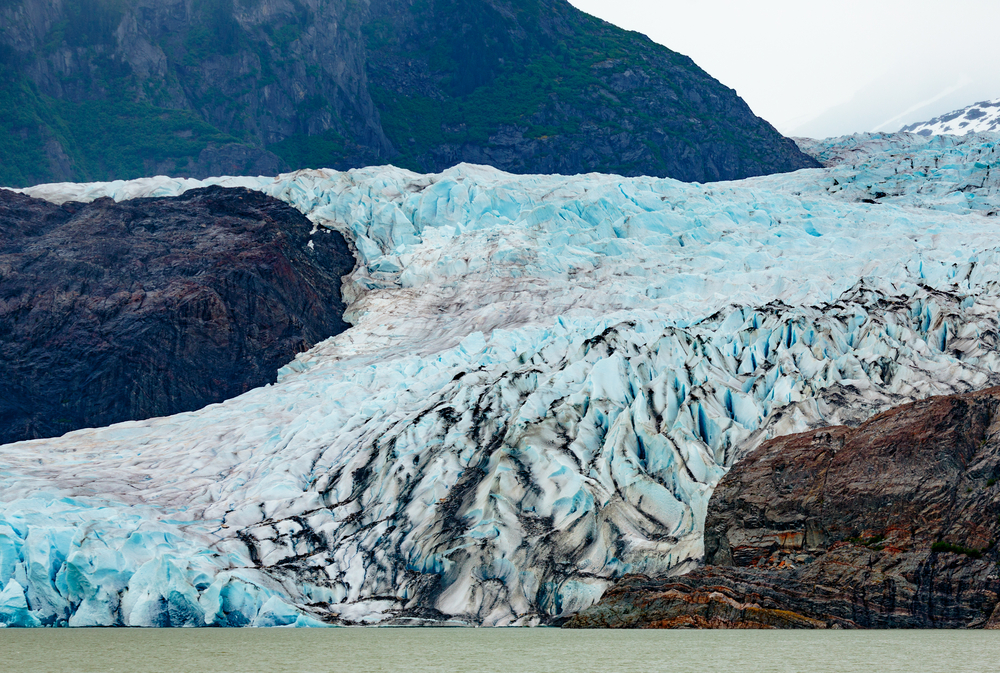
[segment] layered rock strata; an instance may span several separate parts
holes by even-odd
[[[59,205],[0,189],[0,443],[60,435],[71,430],[194,410],[275,381],[278,368],[319,341],[346,329],[340,292],[341,276],[351,271],[355,261],[341,234],[327,231],[312,233],[313,224],[294,208],[261,193],[240,188],[211,187],[192,190],[178,197],[138,199],[118,204],[106,197],[89,204],[71,202]]]
[[[600,603],[571,619],[570,627],[659,628],[919,628],[1000,627],[998,551],[996,547],[1000,529],[1000,387],[977,393],[932,398],[892,409],[855,428],[833,427],[777,439],[763,445],[722,479],[710,502],[705,534],[706,566],[682,577],[659,579],[631,575],[608,592]]]

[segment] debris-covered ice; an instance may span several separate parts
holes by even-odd
[[[701,531],[710,491],[729,465],[765,438],[821,424],[856,422],[906,399],[1000,384],[997,333],[1000,310],[1000,135],[931,138],[904,134],[859,136],[802,144],[829,168],[708,185],[612,176],[515,176],[468,164],[431,176],[386,167],[349,171],[303,171],[275,178],[149,179],[101,184],[46,185],[23,191],[55,201],[163,196],[208,183],[257,188],[299,207],[323,230],[339,229],[355,246],[359,267],[344,281],[353,329],[316,346],[284,368],[277,383],[199,411],[0,447],[0,623],[15,625],[289,625],[445,621],[493,625],[547,623],[590,605],[621,574],[679,572],[702,552]]]

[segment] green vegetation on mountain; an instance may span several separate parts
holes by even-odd
[[[56,177],[87,181],[115,178],[128,179],[147,175],[151,164],[166,168],[163,172],[183,174],[191,156],[197,156],[211,143],[230,143],[238,141],[203,121],[194,111],[166,109],[116,96],[108,98],[75,102],[56,99],[38,93],[30,79],[0,84],[0,119],[4,120],[4,134],[0,135],[0,184],[18,186],[47,181]],[[65,164],[63,174],[55,176],[50,163]]]
[[[735,178],[816,165],[766,123],[754,116],[736,94],[707,75],[686,57],[578,11],[563,0],[201,0],[68,0],[59,6],[42,0],[0,0],[0,184],[18,186],[42,181],[129,178],[159,173],[191,177],[219,173],[267,173],[303,167],[345,168],[385,162],[420,171],[437,171],[461,161],[488,164],[514,172],[611,172],[709,180]]]

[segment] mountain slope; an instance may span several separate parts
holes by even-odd
[[[0,6],[0,184],[23,185],[49,180],[93,180],[153,175],[272,174],[285,167],[349,167],[387,163],[422,171],[438,171],[465,160],[519,172],[612,172],[706,181],[792,170],[816,165],[768,124],[754,116],[744,102],[681,55],[578,11],[563,0],[372,0],[368,3],[351,0],[77,0],[61,4],[40,0],[5,0]]]
[[[991,132],[1000,133],[1000,98],[988,101],[983,101],[924,122],[915,123],[902,128],[900,132],[908,132],[926,136],[946,134],[963,135],[972,133]]]
[[[712,488],[729,468],[769,438],[820,426],[860,423],[879,411],[912,400],[1000,385],[1000,247],[998,149],[994,136],[851,136],[810,146],[831,168],[707,185],[611,176],[516,176],[466,164],[432,175],[387,168],[299,172],[273,178],[145,179],[132,182],[45,185],[26,191],[54,202],[162,197],[213,184],[254,189],[291,203],[319,227],[341,231],[359,261],[342,285],[350,329],[294,358],[271,385],[195,412],[0,446],[0,619],[55,625],[264,624],[321,621],[346,624],[446,622],[490,625],[556,623],[589,606],[626,573],[665,576],[683,571],[702,556],[705,513]]]

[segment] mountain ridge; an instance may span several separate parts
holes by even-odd
[[[197,177],[224,174],[271,174],[302,167],[347,168],[386,163],[423,172],[439,171],[463,160],[521,173],[596,171],[706,181],[815,167],[813,162],[746,106],[736,93],[709,77],[687,57],[578,11],[563,0],[471,0],[333,0],[77,0],[58,4],[37,0],[4,0],[0,5],[0,110],[5,134],[0,139],[0,184],[19,186],[49,181],[126,179],[155,174]]]
[[[1000,98],[982,101],[924,122],[914,123],[903,127],[900,131],[913,133],[926,136],[947,134],[964,135],[972,133],[993,132],[1000,132]]]

